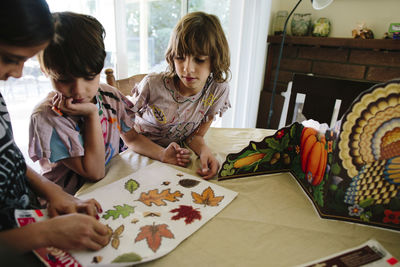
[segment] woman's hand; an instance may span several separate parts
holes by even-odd
[[[173,142],[172,142],[164,149],[161,156],[161,160],[162,162],[176,165],[184,167],[188,166],[187,165],[190,161],[190,156],[191,152],[187,149],[180,147],[177,143]]]
[[[45,231],[40,233],[45,237],[46,246],[53,246],[58,248],[67,250],[71,249],[84,250],[82,249],[94,250],[98,250],[107,245],[109,242],[111,236],[107,227],[96,220],[92,217],[82,214],[75,214],[77,213],[55,217],[42,223],[47,225],[41,228]]]

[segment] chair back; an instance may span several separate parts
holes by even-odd
[[[131,92],[135,85],[141,81],[146,75],[147,74],[140,74],[134,75],[128,78],[117,80],[115,78],[113,70],[109,68],[105,70],[107,84],[108,84],[115,87],[121,91],[124,95],[132,95],[132,93]]]
[[[345,111],[349,108],[351,104],[360,93],[372,87],[377,83],[343,79],[332,78],[320,76],[310,76],[310,75],[294,73],[293,75],[291,92],[286,120],[286,125],[291,124],[295,118],[295,108],[299,105],[296,105],[296,98],[298,93],[304,94],[305,96],[303,107],[301,113],[308,119],[312,119],[322,123],[331,124],[335,109],[336,101],[341,100],[340,108],[338,110],[337,118],[341,118]]]

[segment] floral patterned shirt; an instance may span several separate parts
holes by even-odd
[[[149,138],[156,143],[164,147],[168,146],[171,142],[175,142],[179,143],[185,140],[189,135],[195,131],[202,122],[206,122],[217,114],[221,115],[230,107],[229,96],[229,86],[227,82],[221,83],[217,83],[210,76],[203,89],[195,95],[189,97],[181,95],[174,83],[173,79],[166,77],[164,73],[154,73],[146,76],[133,90],[134,100],[135,123],[134,127],[137,132]]]

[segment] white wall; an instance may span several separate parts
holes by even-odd
[[[315,20],[321,17],[327,17],[331,22],[331,32],[329,37],[351,38],[351,31],[360,23],[365,22],[367,27],[372,30],[376,39],[381,39],[388,30],[389,24],[395,22],[400,22],[400,0],[334,0],[334,2],[323,10],[315,10],[313,9],[309,0],[303,0],[294,13],[311,13],[314,21]],[[272,22],[278,10],[286,10],[289,12],[299,0],[272,0],[271,12],[272,11],[271,21],[269,29],[269,33],[272,34]],[[290,21],[288,27],[288,33],[290,33]]]

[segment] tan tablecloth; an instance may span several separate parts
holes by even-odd
[[[220,213],[212,219],[169,254],[157,260],[144,264],[150,266],[291,266],[308,262],[357,246],[372,238],[378,240],[395,258],[400,259],[400,233],[376,228],[339,221],[320,219],[311,203],[293,177],[288,173],[279,173],[221,181],[214,180],[210,181],[239,193],[236,199]],[[237,152],[247,146],[250,140],[261,141],[265,136],[272,135],[273,131],[262,129],[245,129],[211,128],[206,136],[206,141],[222,164],[227,154]],[[106,177],[102,180],[94,184],[86,184],[76,195],[80,195],[124,177],[138,169],[154,161],[130,151],[125,151],[111,160]],[[199,164],[199,160],[194,157],[192,163],[185,171],[193,174]]]

